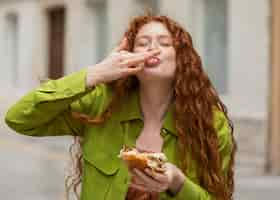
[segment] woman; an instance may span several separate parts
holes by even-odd
[[[226,107],[219,98],[214,88],[202,67],[201,61],[193,46],[191,36],[177,23],[165,16],[144,15],[133,19],[130,24],[120,45],[106,58],[102,62],[57,80],[49,81],[27,95],[10,108],[6,116],[6,122],[11,128],[20,133],[31,136],[72,135],[76,136],[74,145],[70,148],[72,153],[75,146],[80,145],[82,149],[74,154],[75,174],[66,179],[66,185],[68,189],[73,187],[78,198],[78,187],[81,183],[81,200],[98,199],[113,199],[118,200],[129,199],[176,199],[181,200],[232,199],[234,182],[233,177],[233,164],[236,145],[233,136],[233,126],[227,115]],[[153,173],[147,169],[143,171],[135,169],[128,170],[127,166],[117,157],[124,144],[135,147],[144,152],[163,152],[168,158],[167,169],[165,174]]]

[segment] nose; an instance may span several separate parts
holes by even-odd
[[[149,45],[149,49],[148,50],[158,49],[158,45],[156,41],[151,41]]]

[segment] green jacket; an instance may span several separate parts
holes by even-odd
[[[126,102],[123,103],[118,112],[113,113],[111,118],[103,124],[97,125],[86,125],[72,118],[70,114],[71,111],[77,111],[85,113],[91,116],[95,116],[101,114],[108,104],[112,95],[112,91],[104,84],[97,85],[94,90],[86,88],[85,81],[87,70],[84,69],[57,80],[49,81],[29,93],[22,98],[6,112],[5,120],[9,127],[17,132],[25,135],[34,136],[80,135],[84,137],[84,141],[82,147],[83,151],[84,165],[82,180],[82,187],[81,200],[104,200],[124,200],[131,178],[125,165],[117,156],[123,144],[134,145],[137,137],[144,124],[140,113],[138,92],[133,92]],[[205,189],[198,184],[195,160],[191,160],[191,155],[186,155],[190,160],[184,185],[177,195],[173,197],[166,192],[160,193],[160,199],[195,200],[203,200],[214,199]],[[224,174],[226,174],[232,149],[232,140],[228,123],[223,113],[217,110],[214,116],[214,125],[218,133],[219,145],[219,151],[222,158],[222,169]],[[174,125],[173,120],[174,105],[172,104],[169,108],[164,120],[163,126],[161,130],[161,135],[164,141],[162,149],[169,161],[174,164],[178,165],[178,158],[176,151],[177,134]]]

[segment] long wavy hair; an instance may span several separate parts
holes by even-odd
[[[220,99],[215,89],[207,75],[203,69],[201,59],[193,46],[192,38],[188,32],[183,29],[181,25],[166,16],[158,16],[147,14],[132,19],[124,36],[128,39],[128,50],[133,51],[135,37],[141,27],[146,24],[153,21],[163,23],[171,34],[176,54],[176,67],[174,83],[175,108],[174,121],[178,137],[177,151],[180,157],[180,167],[185,173],[188,166],[186,152],[190,152],[193,159],[198,163],[197,170],[200,185],[219,200],[232,200],[234,188],[234,172],[233,168],[236,149],[236,143],[233,134],[233,124],[228,116],[227,109]],[[123,100],[135,87],[139,86],[139,82],[135,76],[129,76],[110,83],[114,91],[112,99],[107,108],[100,117],[92,119],[85,114],[73,113],[73,117],[90,124],[104,123]],[[213,107],[216,107],[223,112],[228,121],[231,133],[233,145],[229,167],[226,175],[222,174],[221,163],[221,158],[218,149],[218,137],[214,125],[214,114]],[[66,186],[68,193],[71,187],[73,188],[78,199],[78,188],[81,182],[82,166],[82,155],[81,150],[73,150],[75,146],[81,148],[81,139],[76,137],[70,148],[71,157],[74,164],[74,173],[66,178]]]

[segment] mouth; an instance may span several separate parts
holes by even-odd
[[[145,61],[145,67],[154,67],[160,64],[161,62],[161,61],[158,57],[152,56],[154,57],[151,57]]]

